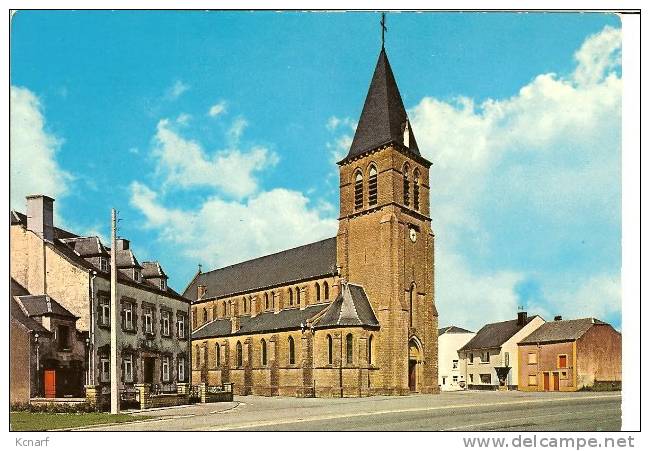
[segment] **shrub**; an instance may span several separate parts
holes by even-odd
[[[96,406],[87,402],[80,403],[42,403],[38,404],[24,403],[13,403],[9,406],[11,411],[22,411],[36,413],[87,413],[96,412],[97,410]]]

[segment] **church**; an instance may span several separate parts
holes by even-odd
[[[233,382],[235,394],[246,395],[315,397],[344,397],[438,392],[437,343],[438,316],[434,299],[434,234],[431,226],[429,172],[431,163],[421,155],[383,44],[348,155],[338,163],[340,174],[340,215],[337,235],[327,239],[222,268],[197,273],[184,292],[184,297],[191,299],[192,353],[191,383],[214,385]]]

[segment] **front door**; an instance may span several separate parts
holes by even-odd
[[[144,357],[144,382],[147,384],[153,384],[154,378],[155,358],[149,357]]]
[[[548,372],[544,372],[543,375],[543,383],[544,391],[549,391],[550,389],[550,375]]]
[[[417,361],[413,360],[409,360],[409,387],[410,391],[416,391],[416,375]]]
[[[553,390],[558,391],[559,391],[559,372],[554,372],[553,375]]]
[[[44,370],[44,389],[46,398],[56,398],[56,370],[52,369]]]

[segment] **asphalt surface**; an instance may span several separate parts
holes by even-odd
[[[134,423],[90,428],[83,430],[129,431],[384,431],[621,431],[621,393],[556,393],[490,392],[467,391],[434,395],[416,395],[400,397],[384,397],[329,399],[307,399],[276,397],[270,398],[253,396],[235,397],[235,402],[187,406],[142,412],[142,414],[160,416],[159,419]]]

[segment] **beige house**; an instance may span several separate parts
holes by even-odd
[[[318,242],[196,275],[183,294],[192,298],[193,383],[204,381],[209,383],[234,382],[236,394],[313,396],[363,396],[382,394],[434,393],[438,391],[437,360],[437,313],[434,300],[434,241],[429,208],[429,162],[421,156],[386,53],[381,49],[356,132],[347,156],[338,163],[340,175],[340,210],[338,235]]]
[[[476,333],[456,326],[449,326],[438,330],[438,381],[441,391],[453,391],[462,390],[467,388],[466,373],[466,360],[460,358],[458,351],[463,346],[476,335]]]
[[[469,389],[483,389],[494,390],[500,387],[517,389],[519,381],[519,363],[517,343],[542,325],[545,321],[539,316],[528,317],[526,312],[519,312],[517,318],[513,320],[487,324],[480,329],[472,339],[459,349],[459,355],[466,370],[466,380]]]
[[[110,252],[98,237],[84,237],[53,226],[53,209],[54,199],[40,195],[27,197],[27,215],[14,211],[10,211],[10,265],[11,277],[31,294],[44,296],[53,299],[76,319],[76,328],[89,338],[82,367],[84,376],[79,383],[101,386],[103,392],[108,393],[110,386],[109,356],[110,352]],[[173,389],[176,382],[189,380],[189,301],[167,286],[167,277],[157,262],[139,262],[130,248],[128,240],[119,240],[117,249],[118,289],[121,322],[118,334],[121,388],[128,392],[135,383],[149,383],[161,389]]]

